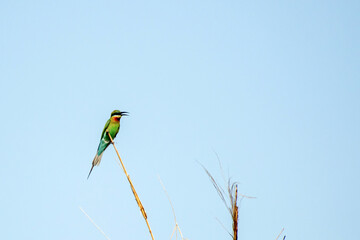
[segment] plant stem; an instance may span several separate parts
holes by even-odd
[[[145,220],[151,236],[152,240],[154,240],[154,237],[151,230],[149,223],[147,219],[147,215],[144,208],[142,204],[134,187],[129,175],[128,174],[121,158],[117,149],[111,136],[109,132],[107,132],[108,135],[114,148],[116,152],[122,167],[125,174],[131,187],[132,192],[143,216]]]
[[[82,209],[82,207],[79,207],[80,209],[84,214],[91,222],[101,233],[107,240],[110,240],[109,236],[108,238],[107,236],[103,231],[92,219],[85,211],[85,210]]]

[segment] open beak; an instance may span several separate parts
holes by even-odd
[[[129,116],[128,113],[128,112],[123,111],[122,113],[121,111],[121,116]]]

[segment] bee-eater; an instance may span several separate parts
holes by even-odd
[[[88,176],[88,179],[93,169],[93,167],[99,165],[102,157],[103,153],[110,144],[111,143],[111,139],[109,138],[108,133],[109,132],[113,140],[114,139],[115,139],[120,127],[120,120],[122,116],[127,116],[128,112],[122,112],[118,110],[114,110],[111,114],[110,118],[106,123],[102,132],[100,142],[98,147],[97,152],[92,162],[92,166]]]

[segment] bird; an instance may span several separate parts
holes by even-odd
[[[116,110],[115,110],[111,113],[110,118],[106,123],[102,132],[99,145],[98,146],[97,152],[92,162],[92,166],[88,175],[87,179],[88,179],[94,167],[95,166],[99,165],[103,154],[106,149],[110,144],[111,140],[108,135],[109,132],[113,140],[116,136],[119,130],[120,126],[120,120],[122,116],[128,116],[128,112]]]

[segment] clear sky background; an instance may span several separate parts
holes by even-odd
[[[182,232],[189,240],[218,239],[231,239],[216,218],[231,230],[230,216],[198,162],[202,163],[222,183],[220,170],[215,152],[219,155],[225,174],[239,182],[239,192],[258,198],[241,202],[239,230],[240,240],[274,239],[284,226],[288,240],[313,239],[353,239],[359,236],[360,196],[360,126],[360,2],[355,1],[183,1],[0,1],[0,102],[1,106],[0,239],[105,239],[79,209],[81,205],[111,239],[149,239],[148,231],[112,147],[105,152],[100,166],[95,168],[90,178],[86,178],[98,145],[102,129],[112,110],[117,109],[130,112],[130,116],[122,119],[116,144],[148,214],[156,240],[169,239],[174,226],[171,208],[158,180],[158,174],[164,183],[172,200]]]

